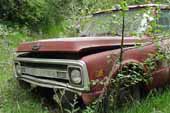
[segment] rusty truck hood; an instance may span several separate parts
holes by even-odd
[[[79,37],[75,38],[60,38],[52,39],[42,40],[31,42],[21,44],[17,49],[17,52],[30,52],[34,51],[43,52],[80,52],[84,50],[96,49],[103,48],[109,48],[113,46],[117,46],[121,45],[121,37]],[[125,45],[133,45],[137,43],[143,43],[149,41],[149,38],[147,37],[143,38],[131,37],[125,37],[124,44]]]

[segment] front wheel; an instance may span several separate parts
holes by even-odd
[[[142,93],[144,92],[141,92],[143,87],[142,86],[144,85],[142,85],[145,79],[144,71],[144,67],[140,64],[135,63],[131,62],[131,63],[124,65],[120,71],[117,76],[117,80],[119,85],[118,84],[119,88],[119,92],[118,96],[121,103],[127,102],[135,100],[140,100],[140,99],[143,94]]]
[[[141,90],[141,89],[140,85],[136,85],[128,87],[120,88],[118,99],[118,103],[121,104],[127,103],[135,101],[139,101],[140,100],[142,95]]]

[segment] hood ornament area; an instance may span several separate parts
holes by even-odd
[[[34,51],[38,51],[41,47],[40,43],[35,43],[32,47],[33,52]]]

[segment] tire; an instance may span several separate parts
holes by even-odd
[[[135,101],[139,101],[140,100],[142,96],[141,92],[141,88],[140,85],[135,85],[133,86],[128,87],[124,88],[121,88],[119,93],[118,100],[119,104],[124,104]]]

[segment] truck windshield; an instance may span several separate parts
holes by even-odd
[[[122,14],[120,11],[116,11],[112,13],[109,13],[97,14],[93,16],[85,21],[81,28],[81,32],[80,35],[83,36],[113,36],[117,35],[120,36],[122,31]],[[143,9],[131,9],[125,13],[125,36],[130,36],[134,34],[139,34],[144,32],[147,28],[148,24],[148,20],[152,20],[152,17],[150,17],[147,10]]]
[[[161,10],[160,14],[158,15],[160,16],[158,20],[159,29],[162,31],[165,31],[170,30],[170,10]]]

